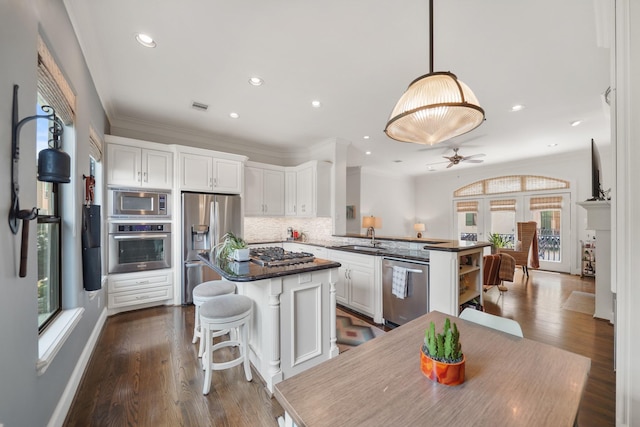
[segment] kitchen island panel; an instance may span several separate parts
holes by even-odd
[[[337,355],[335,320],[335,285],[337,277],[337,268],[333,268],[247,282],[236,282],[239,294],[249,296],[254,302],[249,344],[251,362],[262,377],[269,392],[272,393],[274,385]]]

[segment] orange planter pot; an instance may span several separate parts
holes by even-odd
[[[452,386],[462,384],[465,378],[465,363],[466,359],[464,355],[462,361],[454,364],[450,364],[437,361],[430,358],[420,349],[421,367],[423,374],[433,381],[446,385]]]

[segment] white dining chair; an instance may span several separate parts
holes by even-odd
[[[465,308],[459,316],[462,319],[470,321],[487,327],[505,332],[519,337],[523,337],[523,332],[518,322],[514,320],[494,315],[471,308]]]

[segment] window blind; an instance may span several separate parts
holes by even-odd
[[[532,197],[530,200],[530,210],[560,209],[562,209],[562,196],[554,196],[552,197]]]
[[[75,116],[76,98],[67,81],[41,37],[38,37],[38,90],[48,104],[54,108],[58,116],[67,127],[72,124]]]

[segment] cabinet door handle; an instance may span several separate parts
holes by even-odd
[[[148,177],[147,172],[143,172],[143,178],[144,182],[148,182]]]
[[[137,181],[140,182],[141,180],[141,173],[139,170],[137,173]]]
[[[212,187],[213,187],[214,183],[213,185],[213,179],[211,176],[209,179],[209,186]]]
[[[139,284],[147,284],[151,282],[148,280],[139,280],[141,281],[137,281],[134,283]]]

